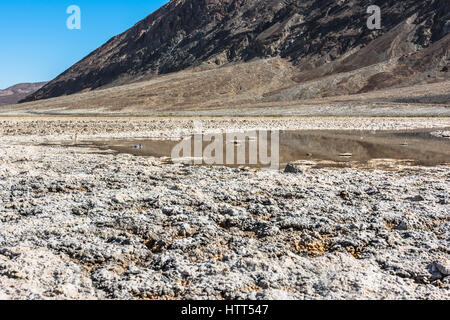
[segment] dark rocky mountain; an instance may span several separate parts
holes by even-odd
[[[37,83],[23,83],[15,85],[0,91],[0,106],[14,104],[43,87],[47,82],[39,82]]]
[[[64,95],[143,80],[192,67],[215,68],[232,63],[246,62],[256,58],[280,57],[290,61],[296,70],[291,80],[300,83],[327,76],[359,69],[395,59],[404,59],[391,70],[380,70],[384,75],[374,79],[375,83],[352,90],[357,92],[375,89],[399,67],[404,76],[392,82],[392,86],[408,80],[409,71],[414,74],[437,68],[446,70],[448,62],[450,21],[450,0],[303,0],[173,0],[125,32],[115,37],[23,101],[31,101]],[[366,24],[368,16],[367,9],[371,5],[380,5],[382,13],[382,30],[369,30]],[[429,52],[432,58],[427,59],[416,54],[435,45],[437,51]]]

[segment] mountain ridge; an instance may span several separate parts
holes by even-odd
[[[322,77],[352,71],[382,63],[418,52],[445,38],[450,30],[449,17],[450,5],[448,0],[431,0],[423,1],[409,0],[400,2],[387,0],[371,1],[342,0],[337,2],[329,0],[311,0],[300,3],[293,0],[276,1],[238,0],[173,0],[126,31],[112,39],[43,87],[22,101],[26,102],[60,96],[149,79],[159,75],[182,71],[191,68],[216,68],[233,63],[245,63],[252,60],[278,57],[288,60],[297,70],[287,82],[302,83]],[[374,4],[379,5],[382,11],[382,30],[369,30],[366,25],[367,7]],[[448,67],[448,49],[440,61],[433,61],[425,68],[436,70]],[[361,53],[372,44],[372,49]]]
[[[47,82],[38,82],[34,83],[20,83],[9,87],[0,91],[0,106],[14,104],[43,87]]]

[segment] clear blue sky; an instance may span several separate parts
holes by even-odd
[[[124,31],[169,1],[165,0],[73,0],[69,1],[59,0],[0,0],[0,90],[17,83],[44,81],[52,79],[114,36]],[[66,21],[69,16],[65,10],[71,5],[78,5],[81,10],[81,30],[69,30],[66,26]]]

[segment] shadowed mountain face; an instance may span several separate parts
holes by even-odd
[[[46,82],[41,82],[37,83],[24,83],[15,85],[0,91],[0,106],[5,105],[14,104],[18,102],[18,101],[35,92],[46,84]]]
[[[280,57],[292,63],[295,72],[287,80],[287,85],[291,86],[335,74],[345,73],[400,58],[394,67],[371,71],[374,78],[363,87],[353,87],[359,80],[350,78],[351,84],[341,83],[345,93],[363,92],[411,81],[410,76],[415,77],[432,69],[447,70],[450,26],[450,0],[339,0],[263,0],[173,0],[125,32],[115,37],[23,101],[32,101],[149,79],[157,75],[179,71],[192,67],[204,69],[216,68],[230,63],[245,62],[258,58]],[[382,17],[382,30],[369,30],[367,26],[367,8],[374,4],[381,7]],[[304,90],[299,93],[293,89],[286,96],[296,99],[305,97]],[[330,88],[313,91],[319,95],[334,94]],[[428,48],[428,53],[419,54]],[[280,84],[280,90],[287,88]]]

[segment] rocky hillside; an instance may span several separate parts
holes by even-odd
[[[15,104],[20,100],[35,92],[46,84],[46,82],[40,82],[38,83],[23,83],[15,85],[0,91],[0,106],[4,105]]]
[[[246,62],[256,58],[280,57],[291,63],[295,70],[277,90],[267,93],[275,99],[295,99],[313,96],[333,95],[338,92],[353,93],[369,91],[382,87],[418,83],[448,77],[450,14],[450,0],[407,0],[403,1],[385,0],[264,0],[173,0],[125,32],[115,37],[35,93],[23,101],[31,101],[123,84],[152,78],[156,75],[171,73],[193,67],[205,69],[216,68],[233,63]],[[382,9],[382,30],[368,30],[366,23],[368,17],[367,8],[375,3]],[[301,87],[303,83],[342,73],[346,74],[345,79],[332,80],[332,85],[326,81],[314,85],[312,91]],[[356,70],[363,70],[363,79],[358,79],[360,75],[350,74]],[[279,95],[287,87],[291,88],[290,92]]]

